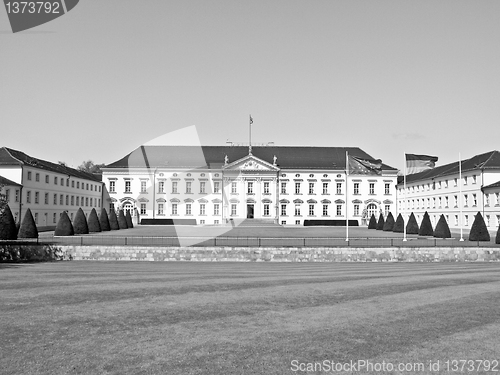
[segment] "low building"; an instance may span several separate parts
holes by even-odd
[[[470,229],[477,212],[481,212],[489,229],[496,229],[500,223],[500,152],[492,151],[461,161],[462,178],[460,180],[459,162],[454,162],[418,173],[406,175],[406,191],[404,187],[404,183],[401,178],[398,185],[398,211],[409,214],[413,211],[419,224],[425,211],[429,213],[432,224],[436,225],[440,215],[444,214],[450,228],[459,228]]]
[[[7,185],[4,189],[8,189],[9,205],[16,222],[20,222],[29,207],[39,229],[51,229],[55,227],[64,210],[72,220],[77,211],[81,207],[87,216],[94,207],[99,212],[102,205],[104,194],[103,185],[98,176],[61,165],[32,157],[22,152],[5,147],[1,147],[0,152],[0,176],[15,183],[17,185]]]
[[[349,155],[367,159],[373,158],[359,148],[325,147],[261,146],[257,147],[235,146],[142,146],[121,159],[103,168],[103,179],[110,196],[110,209],[122,208],[129,211],[138,219],[158,219],[187,220],[201,224],[222,224],[231,219],[260,218],[272,220],[283,225],[298,225],[323,223],[344,225],[347,218],[355,224],[364,224],[371,214],[387,213],[396,209],[396,197],[397,170],[383,163],[379,174],[364,174],[346,175],[346,151]]]

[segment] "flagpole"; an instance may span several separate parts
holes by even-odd
[[[461,155],[459,151],[459,200],[459,212],[460,220],[459,218],[460,230],[460,241],[464,241],[463,237],[463,233],[462,204],[462,176],[461,159]]]
[[[403,218],[406,218],[407,216],[407,206],[406,193],[407,195],[406,188],[406,176],[407,172],[406,159],[406,153],[404,153],[404,195],[403,214],[404,212]],[[406,224],[409,219],[405,219],[407,220],[404,220],[404,234],[403,241],[407,241]]]
[[[348,152],[346,149],[346,211],[345,209],[346,217],[346,240],[344,241],[349,241],[349,233],[348,214],[348,174],[349,170],[348,157]]]
[[[252,154],[251,137],[251,126],[253,122],[252,116],[250,114],[249,117],[249,152],[250,156]]]

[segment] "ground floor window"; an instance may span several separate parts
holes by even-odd
[[[323,216],[328,216],[328,206],[329,205],[325,204],[323,206]]]
[[[270,215],[269,204],[264,204],[264,216],[268,216]]]
[[[173,203],[172,206],[172,215],[177,215],[178,213],[178,207],[177,203]]]
[[[163,203],[159,203],[158,206],[158,213],[159,215],[163,215],[164,213],[164,205]]]
[[[237,204],[231,204],[231,216],[236,216],[237,214]]]
[[[53,223],[56,223],[56,213],[54,213],[53,216]]]
[[[296,225],[300,225],[300,220],[296,220],[295,223]]]
[[[359,204],[355,204],[354,207],[354,214],[355,216],[359,216]]]
[[[337,216],[341,216],[342,214],[342,205],[338,204],[336,206],[336,214]]]
[[[295,216],[300,216],[301,214],[300,206],[296,205],[298,206],[295,206]]]
[[[310,204],[309,207],[309,216],[314,216],[314,204]]]
[[[214,224],[217,224],[215,225],[219,224],[219,220],[214,220]]]
[[[286,216],[287,215],[286,204],[282,204],[281,207],[281,214],[282,216]]]
[[[218,216],[220,211],[220,207],[219,204],[214,204],[214,215]]]
[[[191,215],[192,213],[191,207],[192,209],[192,207],[190,203],[187,203],[186,206],[186,215]]]
[[[281,221],[282,226],[283,225],[286,225],[286,221]]]
[[[200,220],[200,225],[204,225],[205,224],[205,220]]]
[[[385,211],[384,216],[387,216],[389,214],[390,210],[390,205],[385,205]]]
[[[141,203],[140,206],[140,213],[141,215],[145,215],[146,213],[146,205],[145,203]]]
[[[205,204],[200,204],[200,215],[205,215]]]

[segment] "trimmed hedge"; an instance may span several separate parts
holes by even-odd
[[[451,238],[451,233],[448,225],[444,215],[442,213],[434,231],[434,237],[439,238]]]
[[[377,221],[374,214],[372,214],[372,215],[369,222],[368,227],[368,229],[376,229],[377,225]]]
[[[382,212],[379,217],[379,219],[377,225],[376,230],[383,230],[385,222],[384,219]]]
[[[38,238],[38,231],[32,214],[30,209],[28,208],[25,214],[19,230],[18,237],[19,238]]]
[[[499,229],[497,229],[495,241],[496,244],[500,244],[500,224],[498,228]]]
[[[116,213],[114,209],[111,209],[110,211],[109,218],[110,230],[119,230],[120,228],[118,223],[118,219]]]
[[[74,235],[74,229],[70,219],[65,211],[63,211],[57,224],[54,234],[56,236],[69,236]]]
[[[16,240],[18,231],[15,221],[9,206],[5,204],[2,209],[0,213],[0,240]]]
[[[394,227],[395,223],[394,217],[393,216],[391,212],[390,211],[386,219],[383,227],[383,231],[392,231]]]
[[[400,213],[397,218],[396,220],[392,231],[398,233],[403,233],[404,231],[404,220],[401,213]]]
[[[49,244],[10,244],[6,245],[0,245],[0,261],[15,262],[44,261],[48,261],[63,260],[63,255],[61,249]]]
[[[409,218],[408,223],[406,227],[406,233],[409,234],[419,234],[419,226],[416,220],[414,213],[412,212]]]
[[[472,241],[490,241],[490,236],[483,218],[480,212],[479,211],[476,215],[469,234],[469,240]]]
[[[76,214],[73,222],[74,234],[88,234],[89,232],[88,223],[87,225],[87,220],[83,211],[82,208],[79,208]]]
[[[89,215],[88,224],[88,229],[89,233],[100,232],[101,232],[101,228],[99,220],[95,208],[92,208],[92,209]]]
[[[432,236],[435,234],[434,233],[431,221],[427,211],[426,211],[423,218],[421,223],[419,233],[417,233],[421,236]]]
[[[128,227],[125,216],[123,210],[119,210],[118,219],[119,230],[120,229],[128,229]]]
[[[133,224],[131,214],[130,216],[130,211],[127,210],[125,217],[127,226],[129,228],[133,228]]]
[[[110,225],[107,212],[105,208],[102,208],[101,211],[101,215],[100,213],[99,219],[101,231],[110,231]]]

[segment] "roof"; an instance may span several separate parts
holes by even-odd
[[[462,160],[461,164],[462,172],[477,170],[500,169],[500,152],[495,150],[486,153],[474,156],[470,159]],[[424,171],[406,176],[406,182],[408,183],[432,179],[443,176],[452,175],[457,175],[459,172],[459,162],[457,161],[448,164]]]
[[[8,179],[2,176],[0,176],[0,185],[20,186],[23,186],[19,184],[18,183]]]
[[[482,187],[482,189],[495,188],[500,188],[500,181],[496,182],[492,184],[488,185]]]
[[[226,154],[229,164],[248,155],[248,146],[141,146],[121,159],[106,166],[104,168],[154,167],[215,168],[220,169],[225,160]],[[346,151],[353,156],[369,159],[373,159],[369,154],[356,147],[324,147],[302,146],[254,146],[252,150],[252,155],[269,163],[273,164],[275,155],[277,166],[282,169],[319,169],[344,170],[346,163]],[[396,171],[397,169],[382,163],[382,170]]]
[[[71,176],[78,178],[99,182],[100,182],[99,177],[89,173],[65,166],[40,159],[32,157],[20,151],[19,151],[5,147],[0,147],[0,166],[11,165],[23,165],[41,169]]]

